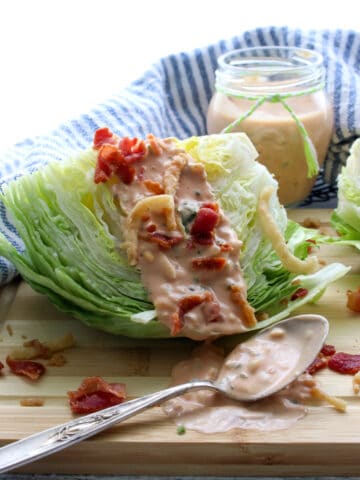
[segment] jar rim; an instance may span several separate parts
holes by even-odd
[[[278,46],[259,46],[257,47],[250,47],[237,49],[229,51],[221,55],[218,59],[218,63],[219,67],[236,74],[244,74],[244,70],[250,74],[258,72],[261,64],[261,71],[264,72],[267,68],[271,71],[284,69],[288,72],[295,71],[298,73],[302,70],[307,71],[316,69],[323,66],[323,55],[317,51],[300,47]]]
[[[317,51],[298,47],[270,46],[262,46],[231,50],[221,55],[218,59],[218,68],[216,72],[216,85],[226,90],[230,95],[236,93],[239,89],[255,95],[271,94],[279,92],[285,93],[291,92],[295,89],[305,89],[323,85],[325,73],[323,62],[323,56]]]

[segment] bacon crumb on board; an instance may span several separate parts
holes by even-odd
[[[81,414],[92,413],[123,402],[126,398],[126,394],[125,385],[121,383],[109,383],[102,378],[94,376],[85,378],[79,388],[75,391],[69,391],[68,394],[71,409],[73,413]]]
[[[339,373],[346,374],[354,375],[360,371],[360,355],[346,353],[344,352],[338,352],[331,356],[328,362],[328,366],[330,369]]]
[[[317,356],[311,364],[307,369],[307,372],[311,374],[312,375],[318,371],[327,367],[330,357],[336,353],[336,350],[334,346],[329,344],[324,344],[321,350],[318,354]]]
[[[39,407],[43,406],[45,402],[44,401],[43,399],[39,398],[31,397],[33,398],[25,398],[20,400],[20,405],[26,407]]]
[[[14,360],[9,355],[6,359],[6,362],[12,373],[16,375],[23,376],[33,381],[38,380],[45,372],[45,367],[41,363],[30,360]]]

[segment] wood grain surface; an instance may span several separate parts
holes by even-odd
[[[186,435],[178,435],[175,424],[163,415],[161,408],[155,408],[78,445],[24,467],[18,471],[36,473],[150,475],[266,476],[271,475],[360,475],[360,396],[354,395],[351,376],[342,375],[326,370],[317,375],[327,393],[346,399],[348,406],[346,413],[339,413],[328,405],[314,405],[309,408],[309,414],[292,428],[273,432],[243,431],[237,430],[221,434],[205,435],[187,430]],[[76,339],[76,346],[65,352],[67,362],[63,367],[48,366],[46,374],[35,384],[9,373],[6,367],[0,379],[0,439],[1,445],[71,419],[66,391],[77,388],[85,376],[100,375],[109,381],[126,382],[129,397],[136,397],[168,386],[171,368],[177,362],[188,357],[193,345],[189,340],[134,340],[110,335],[88,328],[76,320],[57,311],[46,298],[34,292],[25,283],[18,281],[2,288],[0,296],[0,360],[4,362],[8,352],[28,339],[37,338],[44,341],[72,332]],[[336,344],[337,350],[360,354],[360,316],[346,309],[346,291],[360,285],[360,254],[354,248],[327,246],[320,249],[320,255],[326,262],[339,261],[352,266],[351,272],[344,278],[330,286],[316,305],[304,307],[296,313],[312,312],[325,315],[330,321],[329,343]],[[298,220],[309,216],[319,218],[326,224],[329,216],[329,210],[302,210],[289,211],[290,218]],[[20,405],[21,398],[36,397],[45,400],[42,407],[25,407]]]

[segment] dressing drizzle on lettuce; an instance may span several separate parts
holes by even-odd
[[[121,206],[113,194],[112,181],[94,183],[94,176],[98,158],[96,150],[92,148],[70,159],[53,163],[30,175],[26,175],[4,187],[1,197],[24,244],[24,251],[17,251],[4,237],[0,235],[0,254],[13,262],[20,274],[35,290],[48,296],[57,307],[89,325],[111,333],[134,337],[170,337],[170,330],[156,319],[156,311],[141,281],[140,275],[120,246],[125,240],[119,213]],[[256,151],[245,134],[233,134],[195,137],[176,143],[204,166],[215,197],[242,243],[239,260],[247,288],[248,301],[261,319],[254,328],[259,328],[282,319],[298,306],[316,298],[329,283],[344,275],[349,268],[337,263],[329,265],[311,274],[295,274],[285,268],[261,226],[258,209],[259,197],[264,188],[271,186],[275,191],[269,200],[269,207],[273,219],[284,238],[289,251],[301,260],[307,259],[312,233],[287,219],[285,210],[279,203],[276,194],[277,183],[266,169],[256,161]],[[306,290],[306,296],[294,295],[301,288]],[[190,207],[183,215],[191,215]]]

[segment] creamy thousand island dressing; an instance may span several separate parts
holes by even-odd
[[[222,350],[207,343],[195,349],[191,358],[176,364],[171,375],[174,384],[182,383],[195,379],[206,379],[215,381],[227,390],[234,391],[239,395],[251,396],[267,390],[291,375],[298,362],[305,341],[311,333],[308,329],[296,336],[279,327],[275,327],[264,334],[238,346],[225,358]],[[275,430],[289,427],[306,414],[305,400],[310,398],[315,383],[310,375],[303,374],[287,388],[272,396],[252,403],[243,403],[227,399],[222,395],[212,391],[201,391],[193,392],[167,402],[164,408],[166,414],[176,419],[177,424],[205,433],[213,433],[227,431],[235,428],[248,429]]]
[[[265,102],[260,108],[242,122],[234,131],[241,131],[246,133],[250,138],[259,154],[258,160],[273,174],[279,183],[279,198],[282,204],[288,205],[301,201],[308,195],[315,181],[307,176],[307,169],[304,154],[303,140],[293,119],[280,103]],[[331,106],[321,91],[311,94],[292,98],[287,101],[297,114],[312,141],[317,154],[319,165],[323,165],[332,133],[333,119]],[[221,93],[216,93],[210,103],[207,120],[209,134],[221,132],[221,131],[251,108],[254,103],[248,100],[229,97]]]
[[[171,139],[159,140],[150,135],[145,143],[135,139],[119,139],[105,128],[95,138],[94,146],[99,150],[95,181],[110,181],[113,194],[122,214],[120,218],[124,235],[122,248],[126,250],[130,263],[140,268],[142,281],[156,310],[158,320],[169,327],[173,335],[180,334],[198,340],[241,332],[256,324],[254,311],[247,301],[246,287],[239,263],[239,255],[242,244],[218,204],[207,181],[204,167],[195,161]]]

